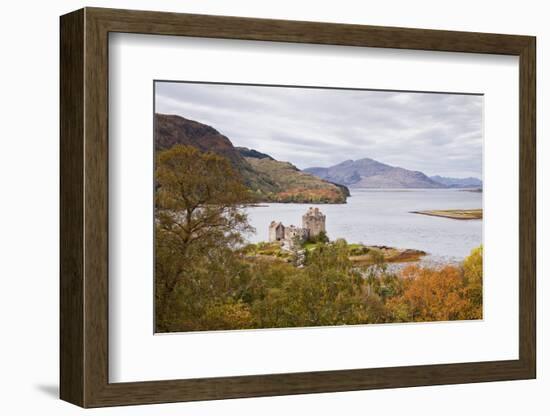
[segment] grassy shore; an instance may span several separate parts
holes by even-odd
[[[388,263],[400,263],[415,262],[427,254],[424,251],[412,249],[402,249],[384,246],[370,246],[362,244],[352,243],[354,244],[347,243],[349,260],[358,265],[366,266],[381,262]],[[288,251],[283,249],[279,242],[261,242],[254,244],[250,244],[243,248],[242,253],[249,257],[254,257],[258,259],[272,261],[279,260],[287,262],[291,260],[292,254]],[[301,248],[307,252],[312,252],[324,243],[305,243]]]
[[[365,254],[361,255],[350,255],[349,259],[355,264],[367,266],[378,263],[381,261],[385,263],[404,263],[417,262],[428,253],[420,250],[410,249],[400,249],[391,247],[369,246],[363,246],[369,251]]]
[[[441,217],[460,220],[466,220],[483,219],[483,213],[482,209],[472,209],[464,210],[456,209],[454,210],[434,210],[416,211],[412,211],[412,213],[433,216]]]

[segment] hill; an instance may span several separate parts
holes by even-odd
[[[155,132],[155,151],[168,149],[177,144],[192,146],[204,152],[212,152],[229,159],[235,169],[243,179],[246,186],[254,190],[261,190],[262,193],[276,192],[276,187],[269,178],[263,176],[254,171],[250,165],[233,145],[231,141],[212,127],[204,124],[175,115],[156,114],[154,130]]]
[[[347,160],[336,165],[327,168],[321,167],[308,168],[303,170],[325,180],[347,186],[359,188],[446,188],[444,184],[435,181],[423,173],[418,171],[413,171],[398,167],[388,165],[369,158],[357,160]]]
[[[270,178],[272,178],[280,191],[275,194],[270,196],[270,200],[278,202],[313,203],[345,203],[347,195],[349,197],[349,190],[345,187],[320,180],[315,176],[301,171],[289,162],[283,162],[267,158],[246,158],[256,171]]]
[[[345,203],[350,191],[346,188],[303,172],[287,162],[277,161],[270,156],[257,150],[234,146],[229,138],[223,135],[211,126],[176,115],[155,114],[155,150],[160,151],[168,149],[177,144],[192,146],[202,151],[215,153],[228,159],[245,184],[256,197],[259,202],[291,202],[314,203]]]

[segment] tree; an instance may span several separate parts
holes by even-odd
[[[449,265],[439,269],[414,266],[407,267],[401,273],[401,282],[402,288],[398,291],[399,295],[388,299],[387,304],[392,314],[391,321],[395,322],[457,320],[482,319],[482,299],[483,249],[481,245],[472,251],[470,255],[465,259],[461,267]]]
[[[472,250],[470,255],[463,261],[463,267],[465,282],[465,293],[471,304],[470,308],[467,315],[468,319],[482,319],[482,313],[483,291],[482,289],[483,277],[483,246],[481,246]]]
[[[155,175],[157,188],[156,197],[156,208],[157,220],[164,229],[178,232],[184,247],[198,240],[221,238],[229,242],[241,241],[241,232],[249,231],[246,215],[240,209],[244,203],[250,201],[250,194],[240,178],[232,168],[229,160],[211,153],[203,153],[193,147],[177,145],[168,150],[162,152],[158,155]]]
[[[387,269],[387,265],[383,254],[380,250],[376,249],[372,249],[369,251],[371,258],[372,264],[367,267],[365,271],[365,278],[367,293],[369,295],[375,294],[377,295],[381,295],[382,289],[382,278],[386,275]]]
[[[323,231],[320,231],[316,238],[317,242],[326,243],[330,242],[329,241],[328,235],[327,235],[326,231],[322,230]]]
[[[464,260],[463,266],[465,278],[471,283],[481,284],[482,280],[483,268],[483,246],[479,246],[471,251],[470,255]]]
[[[251,312],[250,311],[248,305],[240,301],[235,301],[230,299],[223,303],[215,301],[209,303],[204,314],[200,318],[201,327],[208,330],[233,329],[238,328],[240,329],[251,328],[253,324]]]
[[[313,236],[308,236],[306,243],[310,243],[314,244],[321,243],[329,243],[329,238],[326,232],[327,231],[320,231],[317,235]]]
[[[163,328],[170,322],[176,322],[182,314],[175,312],[183,306],[179,299],[185,297],[192,300],[184,305],[190,315],[201,313],[205,307],[203,296],[227,292],[228,280],[237,273],[240,266],[232,254],[232,249],[243,240],[242,234],[253,230],[248,223],[246,213],[240,208],[251,198],[249,193],[227,159],[211,153],[203,153],[193,147],[177,145],[158,154],[155,173],[156,184],[155,203],[155,261],[157,327]]]
[[[394,312],[394,321],[415,322],[467,319],[467,314],[469,303],[464,294],[464,283],[460,268],[452,266],[446,266],[440,269],[424,268],[414,265],[404,269],[402,273],[404,289],[401,295],[390,299],[387,304]]]

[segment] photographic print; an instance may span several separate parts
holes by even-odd
[[[154,81],[155,324],[157,333],[403,323],[483,319],[483,239],[483,94],[400,91],[168,81]]]

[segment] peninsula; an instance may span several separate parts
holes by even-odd
[[[460,220],[475,220],[483,218],[483,213],[482,209],[469,209],[465,210],[458,209],[454,210],[433,210],[415,211],[411,211],[411,213],[433,216],[441,217]]]

